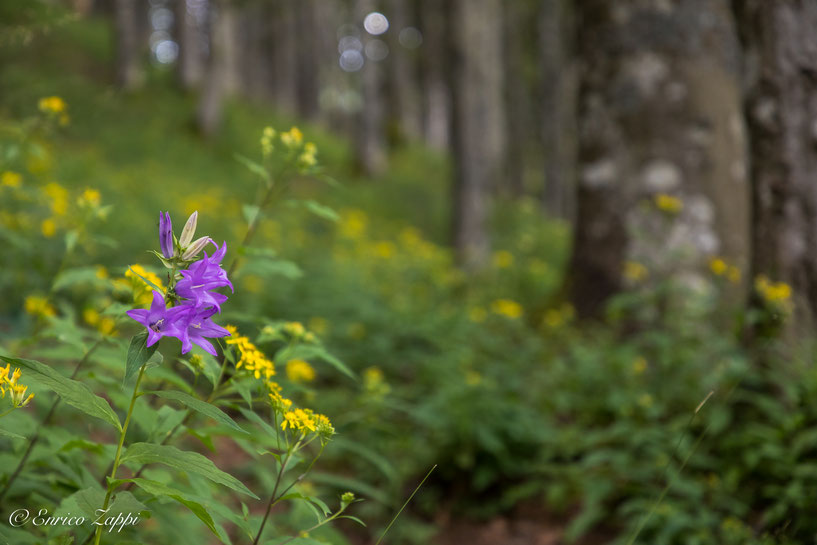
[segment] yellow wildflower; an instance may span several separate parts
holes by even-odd
[[[101,280],[107,279],[109,275],[107,270],[104,266],[100,265],[97,265],[95,269],[95,277]]]
[[[729,282],[735,284],[739,283],[741,279],[741,273],[740,269],[734,266],[730,266],[726,275]]]
[[[52,218],[47,218],[41,222],[40,228],[42,233],[44,237],[51,238],[56,234],[57,228],[56,222]]]
[[[293,127],[287,132],[282,133],[280,137],[283,144],[288,148],[292,148],[301,144],[303,136],[300,130],[296,127]]]
[[[363,377],[363,383],[365,391],[376,396],[384,396],[390,392],[390,387],[386,381],[382,370],[376,366],[371,366],[364,370]]]
[[[316,157],[317,149],[314,143],[308,141],[304,146],[304,150],[300,155],[298,159],[299,164],[302,168],[306,169],[316,165],[317,161]]]
[[[654,203],[659,210],[671,215],[677,215],[683,208],[683,202],[680,198],[666,194],[659,194],[654,197]]]
[[[68,191],[56,182],[52,182],[44,186],[43,190],[47,196],[51,199],[51,210],[56,216],[60,216],[66,214],[68,207]]]
[[[316,374],[314,368],[307,362],[301,359],[292,359],[287,362],[286,367],[286,372],[288,379],[294,382],[310,382],[315,379]]]
[[[144,267],[138,264],[134,264],[127,269],[125,273],[125,277],[130,280],[130,286],[133,292],[134,302],[142,306],[148,305],[152,302],[154,288],[144,280],[151,282],[164,291],[162,280],[154,273],[146,270]]]
[[[22,180],[22,176],[19,173],[11,171],[4,171],[0,176],[0,186],[4,186],[11,187],[15,188],[20,186]]]
[[[482,375],[478,372],[471,370],[465,371],[465,381],[468,386],[475,386],[479,385],[482,381]]]
[[[714,275],[718,276],[722,276],[728,271],[729,267],[725,261],[721,258],[714,257],[709,262],[709,266],[710,270]]]
[[[32,295],[25,298],[24,307],[27,313],[34,316],[47,317],[51,317],[56,315],[56,311],[53,306],[49,303],[47,298],[42,296]]]
[[[268,126],[263,129],[262,137],[260,141],[262,149],[262,153],[265,155],[271,154],[274,148],[273,142],[276,132],[273,128]]]
[[[81,207],[96,207],[100,205],[101,199],[101,195],[99,191],[95,189],[90,188],[86,188],[81,195],[77,198],[77,204]]]
[[[60,114],[65,112],[66,108],[66,104],[63,99],[58,96],[53,96],[49,97],[45,97],[40,99],[38,103],[39,110],[48,114]]]
[[[299,322],[289,322],[283,325],[283,331],[291,336],[296,339],[303,337],[306,332],[305,326]]]
[[[522,316],[524,311],[522,306],[518,303],[509,299],[497,299],[491,303],[491,309],[494,313],[502,315],[512,319],[516,319]]]
[[[239,335],[236,326],[226,325],[226,329],[230,332],[231,336],[226,338],[226,344],[236,346],[239,357],[236,363],[236,369],[244,368],[253,374],[257,380],[263,377],[265,381],[276,374],[274,363],[267,358],[247,337]]]
[[[304,433],[316,431],[316,423],[314,417],[311,411],[298,408],[284,413],[284,418],[281,424],[282,429],[285,430],[289,427],[294,430],[298,430]]]
[[[27,386],[17,383],[22,374],[18,367],[11,373],[10,364],[4,368],[0,368],[0,397],[4,397],[7,389],[11,394],[12,404],[14,408],[19,408],[27,406],[33,398],[35,394],[31,394],[26,398],[25,394],[27,390]]]
[[[756,278],[755,285],[755,289],[763,298],[766,302],[773,303],[784,303],[788,301],[792,294],[791,288],[788,284],[781,282],[776,283],[770,281],[765,275],[761,275]]]
[[[493,266],[497,268],[508,268],[512,266],[514,262],[514,258],[513,254],[505,250],[501,250],[494,253],[492,258]]]
[[[83,311],[83,318],[86,323],[92,326],[94,326],[98,324],[100,320],[100,316],[99,312],[92,308],[88,308]]]
[[[644,357],[640,356],[633,361],[632,368],[634,374],[642,374],[646,370],[647,366],[647,361]]]
[[[650,408],[653,404],[653,399],[651,395],[647,393],[643,393],[638,399],[638,404],[644,408]]]
[[[624,269],[623,274],[626,279],[632,282],[639,282],[644,280],[648,277],[649,273],[648,269],[641,263],[634,261],[627,261],[624,265]]]

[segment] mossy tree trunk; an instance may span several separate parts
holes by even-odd
[[[746,53],[747,87],[745,109],[749,130],[753,192],[753,251],[752,270],[755,275],[764,274],[774,281],[787,283],[793,287],[795,319],[789,321],[793,333],[812,332],[817,319],[817,1],[733,0],[734,7]]]
[[[609,298],[624,287],[623,269],[627,260],[639,261],[655,274],[673,275],[696,284],[709,256],[718,254],[745,271],[749,253],[749,188],[739,82],[740,50],[730,6],[726,0],[627,1],[584,0],[576,3],[579,74],[578,135],[579,156],[577,225],[569,277],[572,298],[580,316],[599,316]],[[684,207],[674,215],[657,209],[653,198],[663,194],[680,199]]]

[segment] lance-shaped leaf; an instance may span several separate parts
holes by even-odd
[[[219,408],[207,402],[198,399],[183,392],[169,390],[171,391],[154,391],[146,392],[162,398],[172,400],[178,401],[191,409],[243,433],[249,433],[242,428],[231,418]]]
[[[49,366],[40,362],[33,360],[11,358],[0,356],[0,360],[15,367],[19,367],[24,373],[26,381],[40,384],[50,389],[59,395],[65,402],[89,415],[108,422],[121,431],[120,421],[106,400],[96,395],[83,383],[65,377]]]
[[[141,464],[160,463],[179,470],[200,475],[212,481],[257,499],[260,499],[237,479],[231,475],[219,469],[212,461],[200,454],[194,452],[182,451],[173,446],[144,443],[136,443],[128,447],[120,462],[125,463]]]
[[[158,348],[158,343],[148,347],[146,346],[148,335],[147,331],[143,331],[133,337],[130,344],[127,355],[125,375],[123,380],[123,384],[127,384],[136,372],[151,358]]]

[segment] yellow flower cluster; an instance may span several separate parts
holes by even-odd
[[[22,180],[22,176],[18,173],[13,171],[4,171],[0,176],[0,186],[16,188],[20,186]]]
[[[293,148],[300,145],[303,140],[303,135],[301,131],[296,127],[292,127],[289,131],[282,133],[280,137],[282,143],[288,148]]]
[[[150,305],[153,297],[153,287],[148,284],[143,278],[151,282],[164,291],[164,287],[162,281],[156,274],[146,270],[143,266],[136,264],[129,267],[124,274],[126,278],[118,281],[117,284],[128,289],[132,290],[135,303],[142,306]]]
[[[680,213],[683,208],[683,202],[680,198],[663,193],[654,196],[654,203],[658,209],[668,214],[673,215]]]
[[[739,268],[733,265],[728,264],[723,258],[717,257],[713,257],[709,262],[709,268],[713,275],[726,278],[730,283],[739,283],[741,278],[741,273]]]
[[[631,282],[635,283],[643,281],[649,276],[649,272],[646,266],[639,262],[633,261],[627,261],[624,265],[623,276]]]
[[[491,303],[491,310],[496,314],[502,315],[511,319],[518,319],[523,315],[524,311],[523,307],[518,303],[509,299],[497,299]]]
[[[266,358],[264,354],[250,341],[248,337],[239,335],[236,326],[226,325],[226,329],[230,332],[231,336],[225,339],[228,345],[235,345],[239,354],[239,358],[236,364],[236,369],[241,369],[242,367],[253,374],[256,379],[263,379],[266,383],[276,373],[274,363]]]
[[[773,282],[763,275],[759,275],[755,281],[755,289],[766,302],[773,303],[787,303],[791,297],[792,293],[791,287],[787,284],[783,282]]]
[[[268,126],[263,129],[262,136],[260,141],[262,149],[262,153],[265,155],[271,154],[274,148],[273,139],[275,138],[276,132],[273,128]]]
[[[24,305],[25,311],[32,316],[45,317],[52,317],[56,315],[56,311],[52,305],[51,305],[45,296],[31,295],[25,298]]]
[[[317,160],[316,156],[317,152],[317,148],[313,142],[307,142],[304,146],[303,150],[299,156],[298,161],[299,166],[303,169],[307,169],[316,165],[317,164]]]
[[[329,418],[324,415],[315,413],[309,409],[303,409],[298,408],[284,413],[281,426],[284,431],[288,428],[299,431],[305,435],[312,432],[316,432],[323,437],[331,437],[334,433],[334,429]]]
[[[68,191],[61,185],[55,182],[52,182],[44,186],[43,190],[50,199],[51,201],[50,207],[55,216],[62,216],[66,214],[68,209]]]
[[[70,118],[67,112],[67,106],[64,100],[58,96],[51,96],[39,99],[38,108],[41,112],[52,118],[56,118],[60,125],[65,126],[70,122]]]
[[[367,393],[376,397],[382,397],[389,393],[391,389],[389,385],[385,380],[383,371],[378,366],[372,366],[365,369],[363,376],[363,382],[364,388]]]
[[[286,372],[288,379],[294,382],[310,382],[315,379],[316,373],[313,367],[307,362],[301,359],[290,359],[286,365]]]
[[[492,259],[492,263],[495,268],[505,269],[511,267],[514,263],[514,258],[513,254],[505,250],[501,250],[494,253]]]
[[[272,407],[277,413],[284,413],[289,410],[292,405],[292,400],[283,397],[281,393],[282,389],[280,385],[273,381],[267,381],[266,385],[269,390],[269,395]]]
[[[114,333],[116,322],[111,316],[101,316],[99,312],[92,308],[88,308],[83,311],[83,320],[89,325],[96,328],[100,332],[105,335],[110,335]]]
[[[64,113],[66,109],[66,104],[63,99],[57,96],[53,96],[49,97],[45,97],[40,99],[38,104],[39,110],[45,113],[57,114]]]
[[[101,200],[101,195],[99,191],[95,189],[90,188],[86,188],[81,195],[77,198],[77,204],[82,208],[90,208],[99,207]]]
[[[9,364],[4,368],[0,368],[0,398],[5,398],[6,391],[10,391],[13,408],[17,408],[24,407],[30,403],[34,396],[33,392],[26,397],[25,396],[28,387],[18,382],[22,374],[19,368],[15,368],[13,373]]]

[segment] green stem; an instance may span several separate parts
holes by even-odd
[[[265,514],[257,534],[253,541],[253,545],[257,545],[260,539],[271,510],[276,501],[277,491],[288,463],[291,458],[292,451],[290,451],[281,463],[281,467],[278,473],[275,484],[266,509]]]
[[[123,446],[129,424],[136,400],[139,395],[138,391],[146,367],[144,364],[140,369],[135,385],[125,421],[122,428],[110,476],[110,481],[108,484],[108,488],[102,508],[103,512],[108,509],[110,501],[114,488],[113,481],[115,480],[120,461]],[[102,526],[97,526],[94,545],[100,545]]]
[[[418,485],[394,517],[390,522],[380,537],[374,545],[379,545],[394,523],[411,500],[431,474],[435,470],[437,466],[436,463],[429,471],[423,479]]]
[[[12,406],[10,409],[2,413],[0,413],[0,418],[1,418],[9,414],[14,411],[17,407]]]

